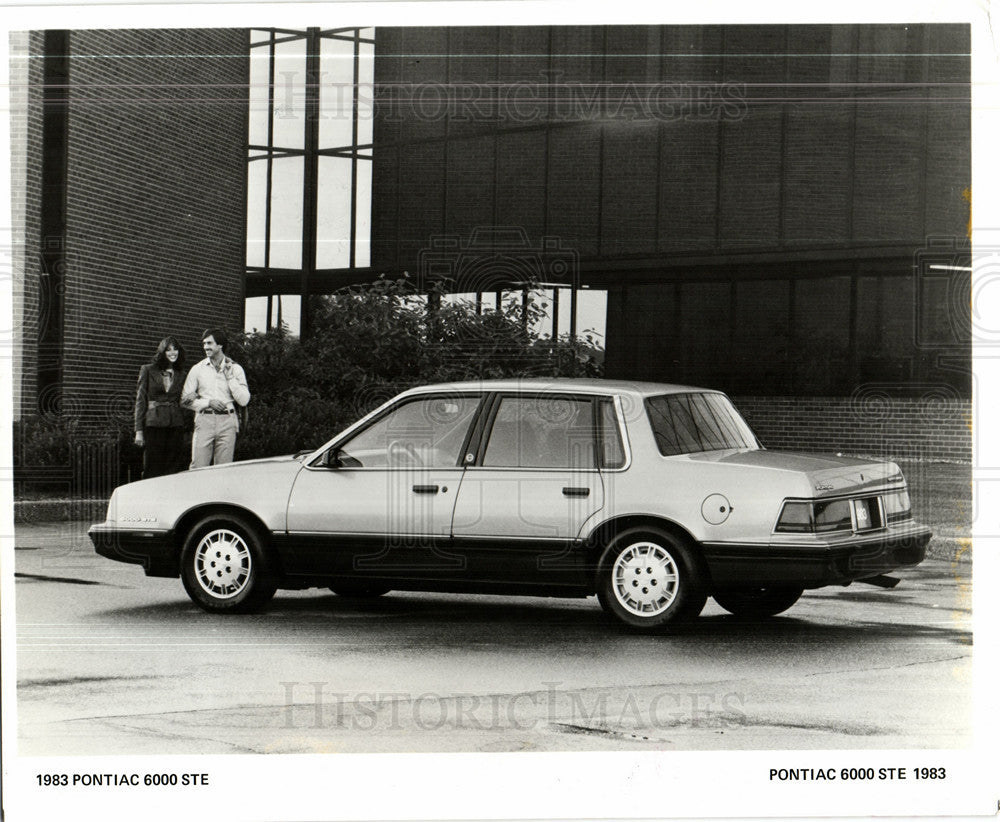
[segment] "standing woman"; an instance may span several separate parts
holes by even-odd
[[[144,448],[143,479],[177,472],[185,467],[186,453],[184,439],[184,416],[180,404],[181,392],[186,378],[183,349],[173,336],[162,339],[152,361],[142,366],[138,378],[135,408],[135,444]]]

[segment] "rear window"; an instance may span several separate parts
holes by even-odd
[[[717,393],[693,393],[673,394],[648,398],[645,403],[647,414],[659,451],[665,456],[725,449],[759,449],[759,444],[749,427],[725,396]]]

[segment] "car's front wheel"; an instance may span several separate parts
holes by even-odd
[[[735,616],[746,618],[764,618],[776,615],[785,611],[798,601],[803,592],[801,588],[763,587],[751,590],[716,592],[713,597],[720,606]]]
[[[598,597],[605,610],[615,618],[634,630],[651,632],[659,630],[670,623],[694,618],[700,613],[707,599],[695,557],[685,541],[667,532],[648,528],[635,528],[618,535],[606,548],[599,563]]]
[[[276,587],[261,538],[256,529],[236,515],[213,515],[200,520],[188,533],[181,555],[181,574],[185,589],[192,600],[204,610],[215,613],[243,613],[259,609],[273,597]]]

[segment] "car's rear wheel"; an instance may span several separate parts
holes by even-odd
[[[260,535],[254,527],[236,515],[212,515],[201,520],[192,527],[185,541],[181,556],[181,575],[185,589],[192,600],[204,610],[215,613],[243,613],[259,609],[273,597],[276,587]]]
[[[355,582],[346,582],[330,586],[331,591],[341,597],[356,598],[376,598],[388,593],[391,589],[387,587],[373,583]]]
[[[803,592],[802,588],[763,587],[750,590],[716,592],[712,596],[720,606],[735,616],[746,618],[764,618],[776,615],[785,611],[797,602]]]
[[[707,599],[695,557],[685,541],[669,532],[648,528],[635,528],[618,535],[606,548],[599,563],[598,580],[598,599],[609,614],[634,630],[650,632],[660,630],[670,623],[692,619],[700,613]]]

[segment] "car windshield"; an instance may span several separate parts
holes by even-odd
[[[664,395],[648,398],[645,403],[648,417],[660,452],[665,456],[726,449],[746,449],[757,450],[760,446],[753,432],[724,395],[716,393],[692,393]]]

